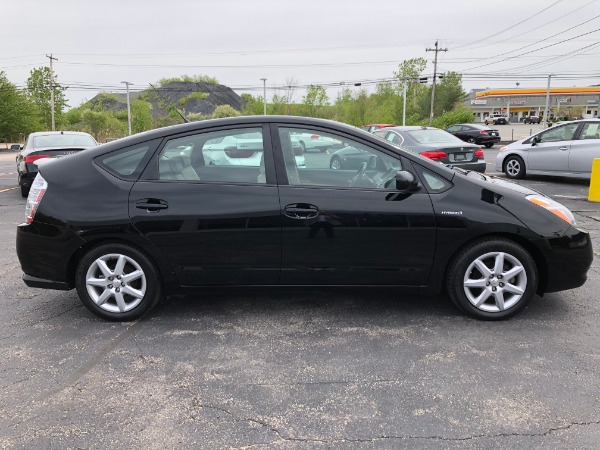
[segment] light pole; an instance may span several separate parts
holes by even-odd
[[[550,86],[552,74],[551,73],[548,77],[545,107],[543,120],[542,124],[542,128],[546,128],[547,124],[548,117],[549,111],[549,106],[550,90]]]
[[[267,78],[261,78],[261,79],[263,82],[263,103],[264,115],[267,115],[266,96],[266,84]]]
[[[123,81],[120,83],[124,83],[126,86],[127,105],[128,123],[128,135],[132,135],[131,117],[130,102],[129,89],[129,85],[134,84],[127,81]]]

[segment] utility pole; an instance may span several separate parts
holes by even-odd
[[[49,58],[50,62],[51,80],[51,117],[52,131],[55,131],[55,109],[54,88],[54,79],[53,64],[53,60],[59,61],[55,58],[51,54],[45,56]]]
[[[123,81],[120,83],[124,83],[126,85],[127,99],[127,103],[128,123],[128,130],[130,136],[132,134],[131,117],[130,103],[129,86],[133,84],[127,81]]]
[[[261,79],[263,82],[263,89],[264,93],[263,95],[263,99],[264,115],[267,115],[266,96],[266,84],[267,78],[261,78]]]
[[[403,116],[402,125],[405,126],[406,106],[407,85],[407,81],[408,81],[405,76],[403,80]]]
[[[427,48],[425,52],[433,51],[435,52],[434,61],[434,67],[433,80],[430,111],[429,125],[431,126],[432,124],[434,112],[434,102],[436,82],[437,72],[437,64],[438,54],[440,51],[447,52],[448,48],[442,49],[438,48],[438,39],[435,43],[435,48]]]
[[[548,77],[545,107],[543,120],[542,125],[543,128],[546,128],[547,124],[548,117],[549,111],[549,106],[550,90],[550,86],[552,74],[551,73]]]

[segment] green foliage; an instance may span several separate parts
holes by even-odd
[[[209,95],[209,94],[201,92],[193,92],[188,95],[188,96],[180,98],[178,101],[178,105],[181,106],[185,106],[189,101],[196,100],[205,100]]]
[[[24,94],[18,91],[15,85],[8,81],[4,73],[0,71],[0,137],[12,141],[22,141],[27,134],[41,128],[39,120],[39,113],[35,104]]]
[[[153,121],[151,111],[151,105],[147,102],[139,100],[131,102],[130,107],[131,111],[132,125],[132,132],[137,133],[149,130],[153,128]]]
[[[253,97],[252,95],[248,94],[242,94],[241,97],[246,102],[245,106],[242,110],[242,115],[262,115],[264,110],[263,107],[263,100],[261,96],[257,97]]]
[[[318,86],[312,85],[307,89],[306,95],[303,98],[304,112],[306,116],[313,117],[323,117],[319,114],[321,114],[326,106],[329,105],[329,99],[325,88],[321,86],[317,85]]]
[[[116,138],[125,136],[127,133],[127,124],[120,121],[110,112],[100,111],[94,111],[87,109],[82,114],[82,119],[80,125],[80,129],[93,135],[99,142],[103,142],[108,138]]]
[[[455,124],[464,123],[473,123],[475,120],[475,116],[471,110],[462,105],[460,105],[454,109],[445,113],[438,117],[434,118],[432,125],[438,128],[445,129],[450,126]]]
[[[239,112],[229,105],[220,105],[215,108],[215,109],[212,115],[212,118],[218,118],[233,117],[240,116]]]
[[[160,86],[163,86],[170,83],[181,82],[190,82],[197,83],[201,82],[210,84],[215,85],[219,84],[218,80],[214,77],[211,77],[207,75],[197,74],[199,75],[191,75],[184,74],[184,75],[177,77],[163,78],[159,80],[157,84]]]
[[[26,83],[26,91],[31,101],[36,104],[39,114],[40,121],[43,127],[47,129],[51,129],[52,122],[51,117],[51,93],[54,92],[54,112],[56,128],[60,128],[64,123],[64,118],[63,111],[67,105],[64,92],[67,88],[63,87],[55,81],[53,85],[50,69],[47,67],[40,67],[31,71]]]

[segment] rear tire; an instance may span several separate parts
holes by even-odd
[[[23,198],[27,198],[30,190],[30,188],[25,186],[22,184],[20,184],[20,188],[21,194]]]
[[[524,178],[526,173],[526,169],[525,164],[522,158],[518,156],[511,156],[507,158],[504,164],[504,172],[507,177],[511,179],[520,179]]]
[[[486,148],[490,148],[493,147],[494,144],[492,143],[487,143],[485,144],[484,144]]]
[[[467,139],[467,142],[470,143],[475,144],[476,142],[475,138],[470,137],[470,138]]]
[[[463,249],[454,257],[449,266],[446,276],[446,284],[449,296],[453,302],[459,309],[476,318],[486,320],[501,320],[512,316],[520,311],[531,301],[537,289],[538,279],[537,269],[534,261],[530,254],[518,244],[510,240],[501,238],[487,238],[475,242]]]
[[[114,321],[129,321],[137,319],[150,310],[158,303],[161,295],[161,285],[157,271],[154,265],[146,255],[129,245],[115,243],[102,245],[91,250],[83,256],[77,268],[75,279],[77,292],[83,304],[94,314],[104,319]]]

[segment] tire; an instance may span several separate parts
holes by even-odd
[[[512,316],[519,312],[531,301],[537,289],[538,279],[537,267],[531,255],[522,247],[513,241],[502,238],[487,238],[476,241],[459,251],[450,263],[446,276],[446,285],[449,297],[460,310],[476,318],[486,320],[501,320]]]
[[[518,156],[509,156],[504,163],[504,172],[507,177],[511,179],[520,179],[524,178],[526,173],[526,169],[525,164],[522,158]]]
[[[487,148],[489,148],[493,147],[494,144],[492,143],[487,143],[483,145]]]
[[[483,123],[485,123],[485,125],[489,125],[489,122],[487,120]]]
[[[470,138],[467,139],[467,142],[470,143],[475,144],[476,142],[475,138],[470,137]]]
[[[330,162],[330,168],[334,170],[338,170],[342,169],[342,167],[341,160],[337,157],[333,157]]]
[[[24,184],[19,183],[20,189],[21,194],[23,198],[27,198],[30,190],[30,188],[23,185]]]
[[[77,268],[75,282],[78,294],[83,304],[93,313],[98,316],[111,321],[129,321],[137,319],[150,310],[158,303],[161,293],[161,286],[157,270],[154,265],[146,255],[129,245],[115,243],[102,245],[94,248],[84,255]]]

